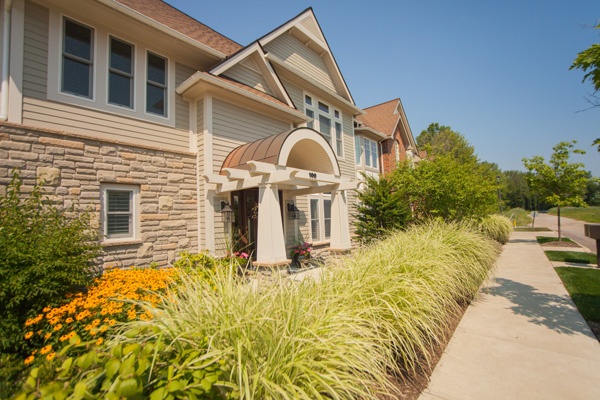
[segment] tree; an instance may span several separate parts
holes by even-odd
[[[514,170],[509,170],[503,172],[503,198],[505,201],[508,208],[522,208],[527,210],[532,209],[533,201],[526,179],[526,173]]]
[[[523,163],[528,171],[527,180],[532,191],[537,194],[550,205],[557,207],[558,219],[558,231],[559,241],[561,241],[561,231],[560,208],[566,206],[586,206],[584,200],[584,196],[588,180],[586,172],[582,163],[574,163],[570,162],[570,153],[585,154],[584,150],[574,149],[574,147],[577,142],[574,140],[570,142],[561,142],[553,147],[553,152],[547,164],[543,156],[535,156],[531,158],[523,158]]]
[[[431,123],[427,129],[422,131],[416,139],[417,144],[420,149],[426,150],[428,154],[432,156],[449,155],[456,159],[465,160],[476,160],[474,147],[470,145],[463,135],[454,131],[448,126],[444,126],[437,123]]]
[[[449,155],[442,155],[430,160],[422,160],[415,169],[407,165],[400,166],[393,173],[393,177],[396,187],[405,193],[405,197],[410,203],[415,219],[422,220],[434,218],[440,218],[447,221],[454,221],[484,217],[498,210],[496,176],[488,164],[480,164],[474,161],[464,162]]]
[[[594,94],[600,89],[600,44],[593,44],[591,47],[579,53],[570,68],[570,69],[580,69],[585,73],[582,82],[589,80],[594,87]],[[593,94],[590,96],[594,99],[587,99],[592,105],[594,107],[600,106],[600,99]],[[595,28],[600,30],[600,23]]]
[[[592,146],[598,146],[597,150],[598,150],[599,153],[600,151],[600,138],[597,138],[592,144]]]
[[[357,191],[357,196],[359,203],[357,210],[356,220],[357,233],[363,242],[368,242],[384,237],[388,232],[405,227],[411,216],[411,211],[409,207],[409,203],[402,192],[395,186],[391,175],[383,176],[376,178],[364,175],[366,187],[362,190]]]

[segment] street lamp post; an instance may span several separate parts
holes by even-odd
[[[502,199],[500,185],[500,177],[498,176],[496,177],[497,187],[498,198],[499,204],[499,209],[501,215],[503,213],[502,204]]]

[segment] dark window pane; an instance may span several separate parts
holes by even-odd
[[[311,105],[312,105],[312,98],[310,96],[306,95],[305,96],[305,100],[306,104]]]
[[[86,60],[91,60],[92,29],[91,29],[68,20],[65,20],[64,52],[71,55],[79,57]]]
[[[130,234],[130,214],[107,214],[107,234],[108,236],[120,234]]]
[[[146,96],[147,106],[146,108],[147,112],[160,115],[165,115],[165,111],[166,107],[165,88],[157,87],[153,85],[147,84],[147,91]]]
[[[111,38],[111,45],[110,66],[111,68],[124,72],[128,74],[132,74],[133,68],[133,46],[113,38]]]
[[[310,199],[310,203],[311,225],[311,236],[312,240],[319,240],[319,230],[318,203],[318,199]]]
[[[62,91],[87,97],[91,97],[91,65],[67,58],[63,58],[63,68]]]
[[[329,106],[325,105],[324,103],[318,102],[318,108],[322,111],[327,112],[325,113],[329,113]]]
[[[109,103],[116,104],[128,107],[132,107],[132,78],[124,76],[111,72],[109,75]]]
[[[331,120],[323,115],[319,115],[319,130],[321,134],[323,134],[329,141],[331,138]]]
[[[154,82],[162,85],[166,85],[166,60],[163,58],[155,55],[151,53],[148,53],[148,60],[147,77],[148,81]]]
[[[131,191],[115,191],[111,190],[107,191],[108,199],[108,212],[130,212],[130,204],[132,193]]]

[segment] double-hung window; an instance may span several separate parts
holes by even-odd
[[[136,239],[138,228],[138,205],[139,187],[126,185],[103,185],[101,188],[101,215],[103,236],[108,240],[119,239]]]
[[[118,39],[111,37],[110,40],[109,80],[109,88],[108,99],[109,103],[129,108],[133,108],[134,78],[134,46]]]
[[[61,91],[67,93],[87,98],[93,98],[93,38],[94,36],[92,28],[86,26],[65,18],[63,24],[62,72]]]
[[[362,138],[361,136],[355,136],[355,157],[356,165],[362,165],[362,157],[363,153]]]
[[[331,236],[331,196],[328,194],[321,194],[310,197],[310,214],[311,240],[314,242],[329,240]]]
[[[374,141],[363,137],[364,152],[365,158],[365,164],[367,167],[378,168],[378,156],[377,143]]]
[[[162,116],[166,116],[167,104],[167,60],[153,53],[149,52],[147,54],[147,71],[146,94],[146,112]]]
[[[333,108],[324,102],[317,99],[310,95],[305,95],[305,114],[311,118],[307,126],[320,132],[323,136],[331,145],[338,157],[343,157],[343,134],[342,115],[340,111]]]

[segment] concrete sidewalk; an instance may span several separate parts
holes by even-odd
[[[467,310],[431,377],[430,385],[420,396],[420,400],[450,399],[454,400],[521,399],[600,399],[600,345],[572,301],[558,276],[535,238],[536,232],[513,232],[510,242],[506,245],[499,259],[492,279],[482,287],[480,295]]]

